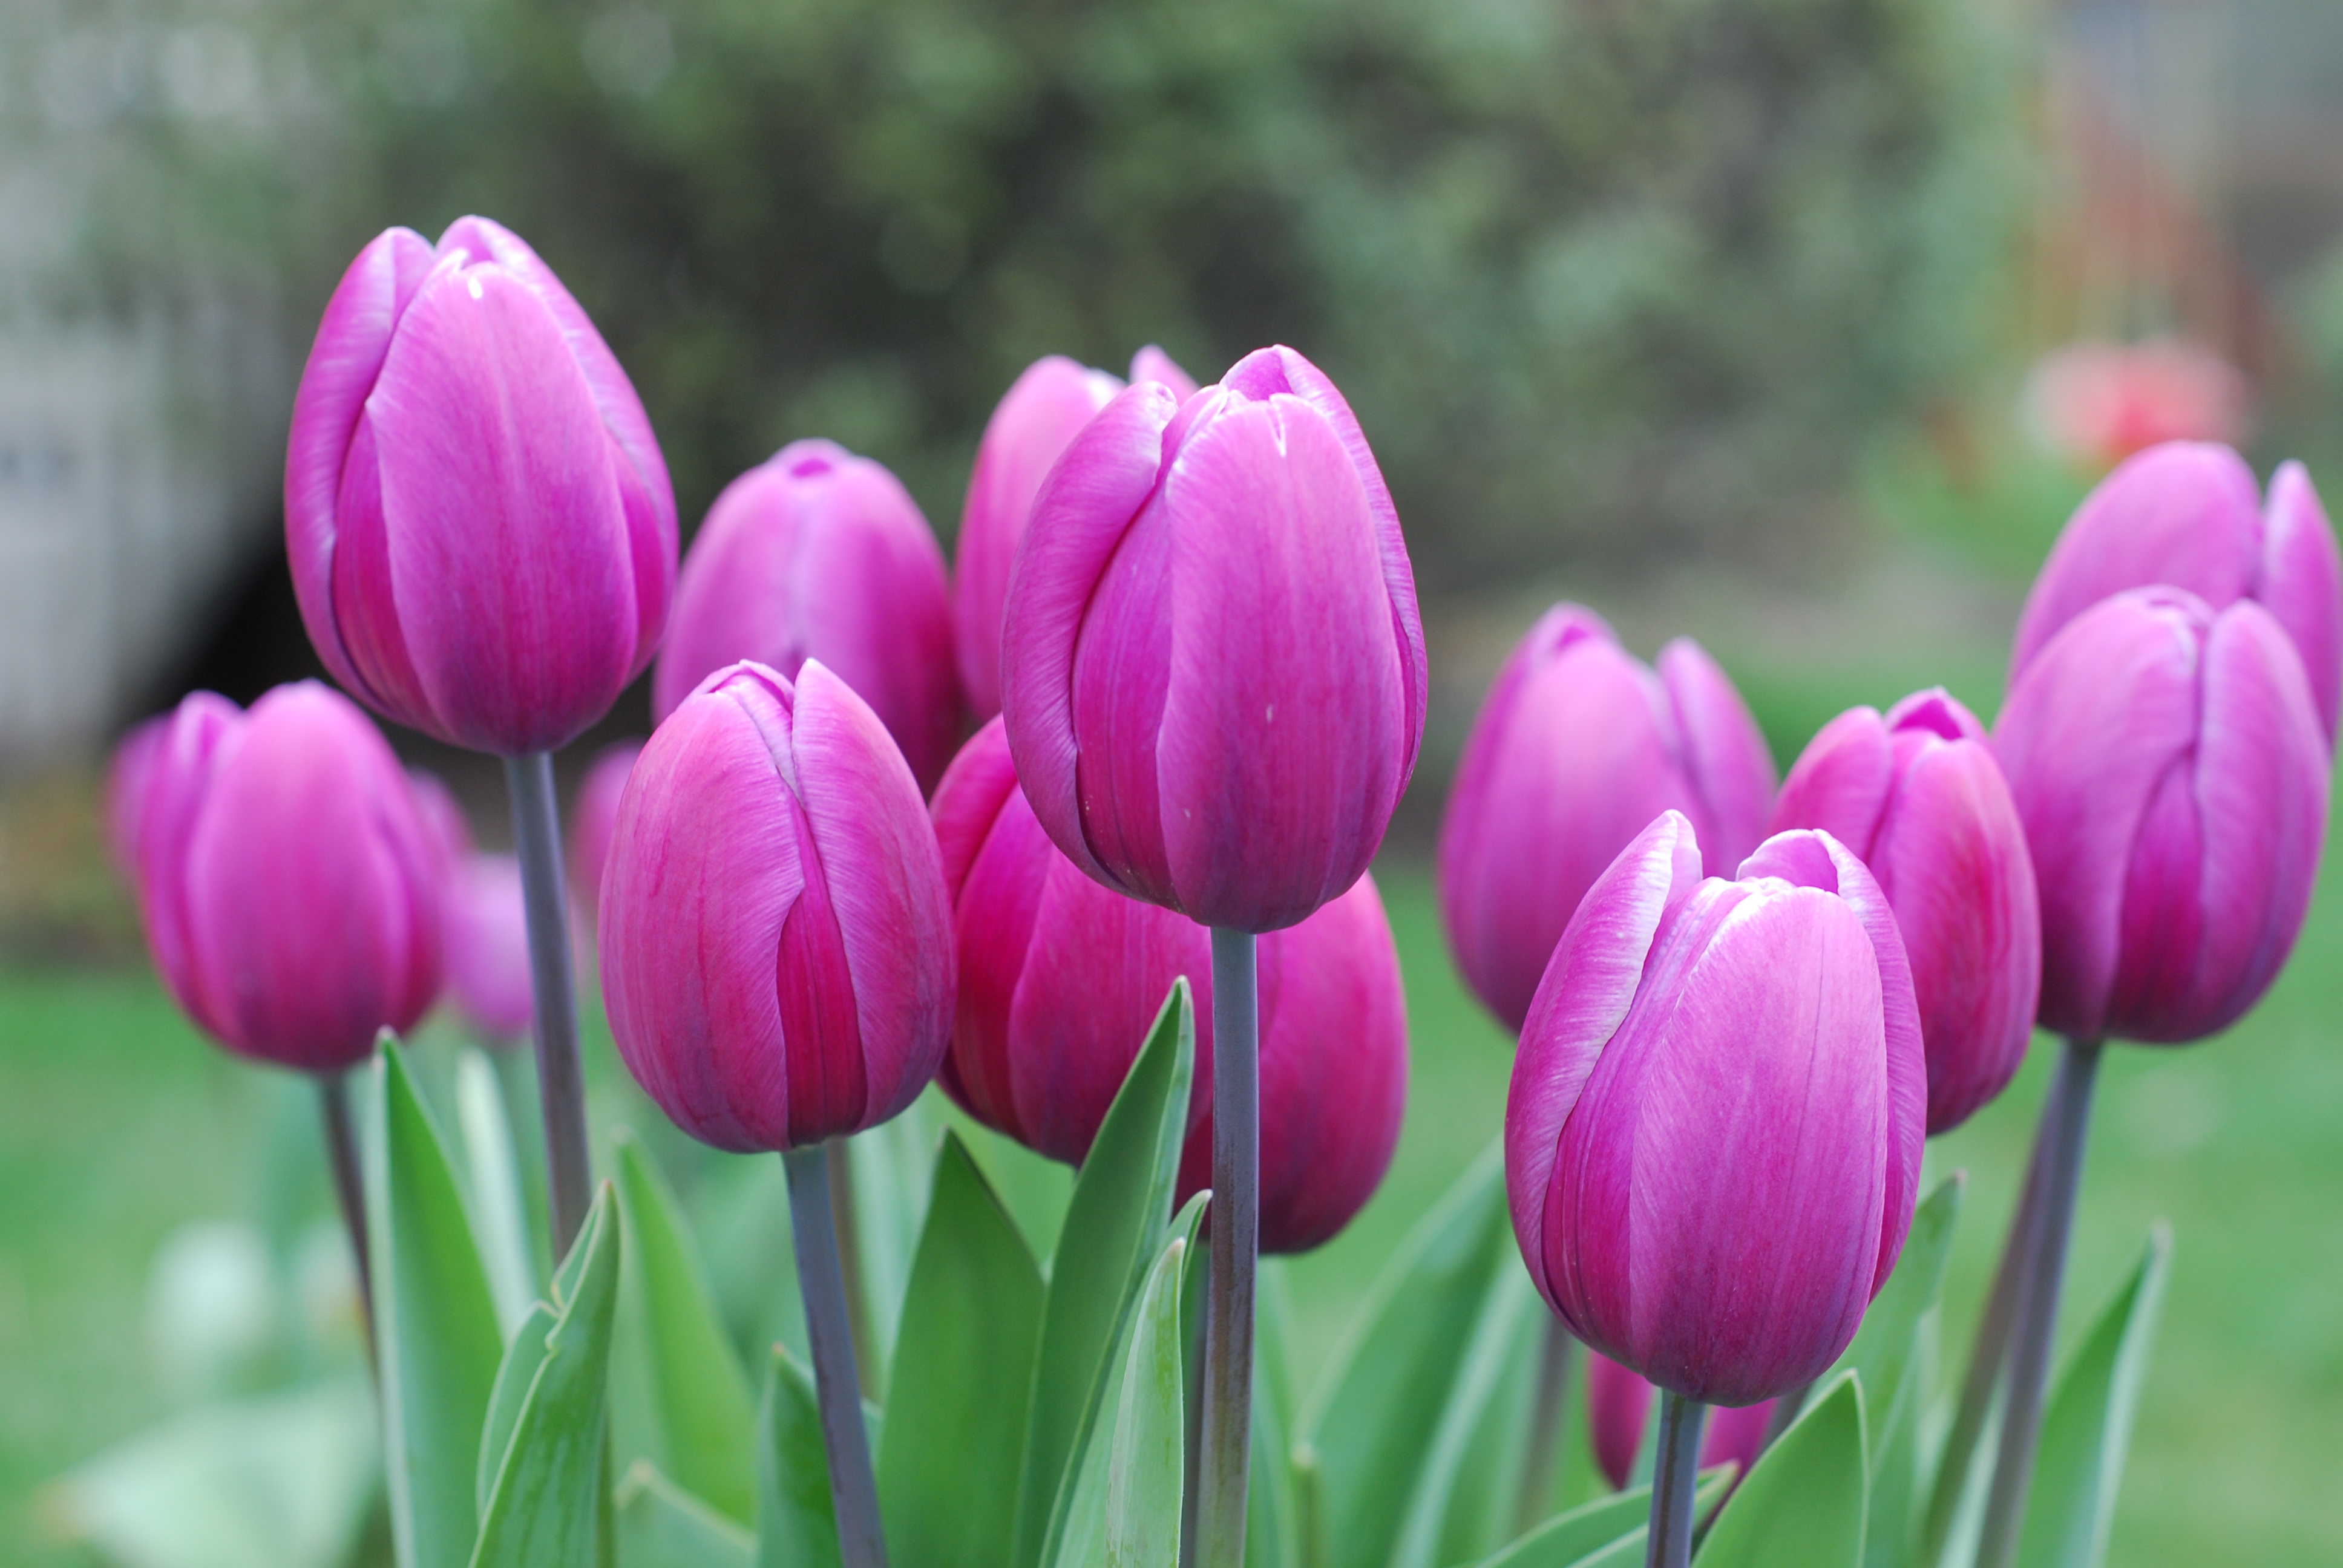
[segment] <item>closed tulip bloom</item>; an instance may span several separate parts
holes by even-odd
[[[589,927],[598,916],[602,879],[623,789],[644,743],[632,739],[611,743],[598,752],[583,777],[569,815],[567,854],[569,894]]]
[[[942,554],[915,502],[886,467],[825,440],[800,440],[732,482],[716,500],[683,565],[671,629],[653,675],[653,720],[663,720],[709,673],[747,658],[793,679],[808,658],[819,658],[870,704],[903,751],[923,789],[933,789],[960,737],[960,700]]]
[[[1925,1135],[1926,1073],[1910,973],[1892,911],[1861,859],[1824,832],[1788,832],[1766,840],[1731,879],[1701,877],[1701,854],[1689,821],[1672,811],[1652,823],[1594,883],[1562,937],[1529,1012],[1513,1076],[1504,1130],[1508,1191],[1517,1239],[1533,1279],[1563,1322],[1589,1345],[1680,1396],[1711,1404],[1749,1405],[1812,1382],[1838,1358],[1899,1255],[1914,1209]]]
[[[151,762],[138,828],[137,879],[151,951],[172,994],[200,1027],[237,1052],[312,1072],[336,1072],[367,1058],[380,1030],[407,1030],[434,1001],[440,980],[440,916],[435,847],[404,773],[375,727],[347,700],[313,681],[276,688],[246,713],[218,696],[198,692],[182,702]]]
[[[2311,897],[2326,821],[2330,756],[2294,643],[2261,604],[2241,599],[2218,611],[2182,589],[2160,588],[2119,594],[2077,617],[2025,669],[1998,718],[1993,740],[2028,842],[2039,889],[2044,959],[2038,1022],[2077,1039],[2182,1042],[2223,1030],[2258,1000],[2290,951]]]
[[[515,1042],[528,1035],[534,1010],[521,869],[515,856],[474,854],[465,857],[455,868],[444,893],[445,972],[447,993],[459,1014],[488,1040],[499,1046]]]
[[[792,1150],[876,1125],[902,1111],[933,1076],[946,1046],[953,1007],[953,935],[935,834],[907,763],[870,707],[818,659],[808,660],[795,684],[752,662],[715,673],[679,705],[646,744],[625,786],[602,885],[599,944],[606,1001],[618,1049],[639,1084],[686,1132],[714,1146],[737,1151]]]
[[[116,865],[126,877],[135,877],[139,823],[151,765],[170,727],[170,715],[157,715],[139,722],[121,737],[110,757],[103,786],[102,812],[108,850]]]
[[[1968,710],[1939,688],[1911,695],[1883,716],[1868,706],[1850,709],[1820,730],[1790,771],[1774,811],[1773,829],[1821,828],[1863,858],[1895,911],[1910,961],[1928,1070],[1928,1132],[1950,1131],[1998,1094],[2022,1064],[2031,1036],[2041,977],[2041,927],[2037,891],[2022,825],[1984,729]]]
[[[1710,874],[1732,871],[1760,842],[1776,780],[1771,751],[1729,678],[1690,638],[1677,638],[1661,651],[1656,670],[1626,653],[1600,616],[1565,602],[1551,608],[1524,637],[1501,670],[1466,742],[1446,809],[1437,854],[1441,908],[1453,952],[1476,995],[1517,1033],[1554,945],[1587,889],[1623,849],[1663,810],[1679,810],[1693,823]]]
[[[2029,593],[2015,639],[2011,672],[2013,688],[2064,627],[2095,604],[2124,590],[2163,585],[2187,589],[2217,612],[2244,598],[2261,603],[2286,631],[2302,659],[2317,715],[2331,749],[2343,699],[2343,563],[2331,526],[2306,470],[2296,461],[2280,465],[2264,498],[2250,468],[2233,449],[2218,444],[2173,441],[2141,451],[2120,465],[2092,491],[2066,527]]]
[[[422,769],[409,769],[408,780],[418,810],[427,827],[443,883],[451,879],[463,861],[476,852],[476,845],[468,818],[446,783],[435,774]]]
[[[1019,788],[1000,720],[969,741],[938,790],[933,807],[958,931],[960,973],[952,1049],[940,1075],[946,1090],[977,1119],[1052,1159],[1081,1162],[1174,980],[1184,974],[1197,991],[1197,1070],[1180,1180],[1180,1198],[1211,1184],[1212,1026],[1209,933],[1182,915],[1109,891],[1081,871],[1051,843]],[[1403,999],[1393,941],[1371,876],[1295,927],[1272,933],[1260,944],[1262,1111],[1261,1245],[1268,1251],[1305,1251],[1338,1233],[1378,1187],[1395,1146],[1405,1100],[1406,1050]]]
[[[1062,851],[1104,884],[1212,926],[1259,933],[1297,922],[1355,882],[1377,848],[1420,749],[1427,690],[1423,635],[1399,518],[1355,419],[1332,382],[1294,351],[1281,347],[1260,350],[1182,404],[1159,382],[1130,387],[1078,435],[1043,487],[1017,561],[1004,641],[1004,718],[1019,775],[1038,819]]]
[[[510,757],[555,749],[597,721],[657,651],[674,588],[679,535],[669,478],[649,422],[626,376],[580,307],[540,259],[517,236],[487,219],[465,217],[448,227],[436,248],[409,229],[388,229],[358,255],[327,306],[297,396],[287,458],[286,503],[289,561],[304,622],[335,679],[378,713],[450,743]]]
[[[1614,1488],[1624,1489],[1631,1479],[1652,1411],[1654,1385],[1632,1371],[1599,1352],[1588,1352],[1586,1396],[1591,1443],[1598,1466]],[[1718,1409],[1708,1413],[1698,1462],[1704,1470],[1731,1461],[1745,1477],[1760,1453],[1776,1402],[1771,1398],[1745,1407]]]

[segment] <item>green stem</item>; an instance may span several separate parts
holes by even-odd
[[[843,1568],[884,1568],[887,1561],[867,1435],[825,1152],[817,1147],[784,1151],[799,1272]]]
[[[1213,1171],[1201,1457],[1197,1504],[1198,1568],[1242,1568],[1245,1556],[1258,1231],[1259,1085],[1256,938],[1251,932],[1216,928],[1212,932],[1213,997]]]
[[[1647,1541],[1646,1568],[1688,1568],[1695,1513],[1694,1492],[1705,1410],[1702,1404],[1664,1389],[1660,1396],[1660,1416]]]

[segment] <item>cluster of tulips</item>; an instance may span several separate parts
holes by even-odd
[[[508,230],[468,217],[433,244],[395,228],[362,252],[329,304],[296,403],[285,488],[291,571],[317,652],[344,690],[387,719],[507,759],[518,856],[479,857],[444,789],[407,774],[354,703],[314,682],[278,689],[245,711],[206,693],[132,734],[116,762],[112,818],[161,973],[193,1020],[234,1050],[317,1076],[359,1262],[403,1242],[395,1116],[350,1114],[348,1070],[398,1078],[397,1045],[447,987],[488,1034],[535,1037],[555,1272],[536,1315],[508,1328],[473,1485],[436,1502],[392,1323],[417,1286],[371,1272],[401,1563],[565,1561],[608,1541],[598,1403],[563,1427],[531,1416],[580,1343],[612,1231],[593,1186],[579,1074],[571,930],[592,930],[612,1037],[633,1078],[679,1128],[715,1148],[783,1155],[819,1415],[820,1561],[882,1563],[901,1511],[879,1496],[858,1367],[856,1284],[832,1227],[843,1141],[899,1115],[933,1081],[983,1126],[1083,1171],[1038,1333],[1009,1358],[1037,1413],[1005,1471],[1017,1501],[960,1562],[1234,1564],[1263,1554],[1255,1394],[1255,1257],[1323,1243],[1375,1191],[1397,1142],[1408,1069],[1399,964],[1369,866],[1419,759],[1427,694],[1425,648],[1400,520],[1363,430],[1332,382],[1291,348],[1261,349],[1202,388],[1153,348],[1121,379],[1051,357],[1015,382],[984,432],[950,575],[926,520],[887,469],[824,440],[796,441],[723,491],[679,569],[676,508],[651,426],[612,354],[548,267]],[[1958,1125],[2010,1083],[2038,1022],[2068,1040],[1972,1376],[2001,1412],[1976,1561],[2005,1568],[2023,1527],[2095,1066],[2105,1040],[2185,1042],[2227,1028],[2276,977],[2307,910],[2322,837],[2343,665],[2343,568],[2308,478],[2289,464],[2268,495],[2227,447],[2167,444],[2127,460],[2068,526],[2027,601],[1995,729],[1939,689],[1841,716],[1816,736],[1785,782],[1728,677],[1688,639],[1640,664],[1590,610],[1556,606],[1504,665],[1463,752],[1438,849],[1440,905],[1462,972],[1520,1041],[1503,1131],[1503,1184],[1521,1258],[1547,1313],[1518,1513],[1561,1562],[1614,1561],[1628,1523],[1565,1557],[1544,1504],[1562,1397],[1583,1344],[1594,1450],[1615,1485],[1646,1476],[1649,1516],[1624,1550],[1681,1568],[1715,1501],[1700,1468],[1785,1452],[1906,1251],[1928,1136]],[[1168,1104],[1156,1202],[1099,1320],[1068,1341],[1077,1227],[1112,1228],[1090,1163],[1149,1092]],[[549,760],[650,669],[656,731],[595,764],[561,847]],[[1202,1373],[1173,1354],[1168,1439],[1141,1394],[1148,1332],[1196,1275]],[[1075,1385],[1075,1430],[1041,1432],[1051,1380]],[[568,1464],[602,1501],[565,1513],[547,1477]],[[1169,1534],[1143,1495],[1169,1463]],[[890,1454],[916,1413],[887,1407]]]

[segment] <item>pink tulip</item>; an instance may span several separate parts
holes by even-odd
[[[1936,688],[1905,699],[1884,718],[1868,706],[1850,709],[1822,729],[1793,767],[1774,811],[1772,829],[1821,828],[1863,858],[1894,910],[1911,964],[1928,1071],[1928,1131],[1933,1135],[1958,1125],[2001,1091],[2022,1063],[2030,1040],[2041,978],[2041,927],[2036,889],[2023,828],[1983,727],[1965,707]]]
[[[568,867],[569,894],[589,928],[598,914],[600,890],[622,793],[643,743],[630,739],[611,743],[601,749],[590,763],[577,793],[568,819]]]
[[[1175,978],[1185,974],[1197,992],[1197,1074],[1182,1162],[1180,1199],[1211,1184],[1212,1034],[1209,933],[1179,913],[1121,897],[1086,877],[1051,843],[1019,788],[1000,719],[968,742],[938,790],[933,807],[955,910],[960,957],[959,1002],[951,1050],[940,1076],[947,1091],[977,1119],[1055,1160],[1081,1161]],[[1396,1143],[1406,1094],[1406,1022],[1395,949],[1372,877],[1363,877],[1350,890],[1296,926],[1272,933],[1260,944],[1262,1112],[1261,1246],[1267,1251],[1306,1251],[1337,1234],[1378,1187]]]
[[[1212,926],[1258,932],[1294,924],[1345,890],[1365,870],[1413,770],[1422,739],[1426,689],[1423,632],[1398,518],[1356,420],[1330,380],[1291,348],[1249,355],[1223,380],[1181,403],[1157,382],[1126,389],[1075,438],[1042,488],[1018,557],[1004,637],[1004,718],[1019,775],[1039,820],[1061,850],[1101,882]]]
[[[1588,1352],[1586,1397],[1592,1445],[1599,1468],[1615,1489],[1624,1489],[1631,1479],[1652,1410],[1654,1386],[1630,1369],[1597,1352]],[[1698,1464],[1704,1469],[1732,1462],[1745,1478],[1761,1452],[1776,1402],[1769,1398],[1748,1406],[1718,1409],[1708,1412]]]
[[[1565,602],[1551,608],[1519,643],[1496,678],[1463,752],[1441,833],[1438,865],[1442,913],[1460,968],[1486,1007],[1518,1032],[1554,947],[1588,887],[1658,812],[1675,809],[1693,821],[1710,874],[1728,873],[1760,842],[1776,780],[1771,751],[1729,678],[1690,638],[1676,638],[1660,652],[1657,672],[1624,651],[1600,616]]]
[[[646,743],[625,787],[602,886],[599,947],[609,1020],[620,1054],[642,1087],[684,1131],[712,1146],[738,1151],[790,1150],[860,1131],[900,1113],[932,1077],[946,1048],[953,1005],[953,932],[935,834],[908,765],[870,708],[818,659],[809,659],[794,685],[762,666],[746,662],[709,676]]]
[[[388,229],[359,254],[327,306],[296,399],[285,477],[287,543],[294,584],[311,638],[334,678],[379,714],[451,743],[511,757],[557,749],[598,720],[653,656],[665,626],[676,576],[677,519],[668,473],[648,420],[623,371],[576,301],[524,242],[491,221],[467,216],[448,227],[436,249],[409,229]]]
[[[754,659],[792,680],[808,658],[819,658],[865,699],[893,735],[924,790],[940,777],[960,734],[960,696],[953,662],[951,618],[942,555],[916,504],[887,468],[825,440],[800,440],[731,483],[717,499],[684,562],[670,633],[654,672],[653,720],[663,720],[709,673],[744,659]]]
[[[2026,667],[1998,719],[1993,741],[2026,832],[2040,891],[2044,955],[2039,1023],[2080,1040],[2192,1040],[2224,1030],[2258,1001],[2288,955],[2311,897],[2326,822],[2330,755],[2296,648],[2272,613],[2249,598],[2219,609],[2177,588],[2123,592],[2077,616]]]
[[[2247,598],[2263,605],[2289,636],[2300,656],[2324,734],[2331,749],[2343,699],[2343,558],[2318,496],[2300,463],[2286,462],[2274,476],[2265,502],[2251,470],[2236,452],[2224,446],[2175,441],[2150,447],[2123,463],[2094,489],[2065,528],[2030,592],[2016,635],[2011,671],[2013,688],[2061,629],[2092,606],[2121,591],[2162,584],[2186,589],[2217,611]]]
[[[157,715],[145,719],[123,734],[110,758],[104,781],[101,808],[108,851],[118,871],[135,879],[140,814],[152,764],[170,727],[170,715]]]
[[[1913,1214],[1925,1135],[1926,1069],[1908,963],[1888,904],[1859,859],[1824,832],[1790,832],[1767,839],[1730,880],[1701,877],[1701,854],[1689,821],[1673,810],[1651,824],[1594,884],[1564,933],[1532,1005],[1513,1075],[1504,1131],[1508,1190],[1517,1240],[1534,1282],[1564,1322],[1589,1345],[1675,1393],[1704,1403],[1747,1406],[1813,1381],[1843,1352],[1898,1256]]]
[[[443,885],[453,877],[458,866],[477,849],[467,815],[442,779],[422,769],[409,769],[408,780],[418,810],[426,825]]]
[[[345,698],[307,680],[271,690],[247,712],[207,691],[182,702],[151,759],[138,819],[137,880],[150,949],[172,994],[197,1024],[235,1051],[317,1073],[337,1071],[367,1058],[380,1030],[407,1030],[433,1002],[440,980],[440,909],[434,840],[394,756],[372,724]]]
[[[461,860],[446,888],[443,904],[446,982],[449,999],[465,1020],[492,1044],[508,1045],[528,1036],[535,1010],[520,866],[516,856],[474,854]]]

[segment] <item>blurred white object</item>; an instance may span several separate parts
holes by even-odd
[[[220,1390],[249,1359],[266,1349],[277,1323],[277,1286],[266,1241],[253,1226],[236,1221],[196,1221],[183,1226],[164,1241],[150,1271],[147,1316],[150,1348],[166,1387],[177,1398],[194,1397]]]
[[[2130,345],[2080,341],[2051,351],[2037,360],[2028,377],[2024,401],[2028,425],[2049,448],[2080,466],[2094,470],[2110,467],[2132,453],[2167,440],[2184,439],[2240,444],[2250,430],[2251,392],[2241,372],[2205,348],[2175,339],[2153,339]]]

